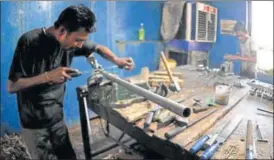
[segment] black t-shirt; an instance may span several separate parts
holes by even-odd
[[[52,36],[45,32],[44,28],[32,30],[22,35],[19,40],[15,52],[9,74],[9,80],[16,81],[20,78],[26,78],[33,77],[61,66],[66,67],[70,67],[73,56],[87,56],[96,51],[96,45],[90,41],[86,41],[81,49],[77,48],[68,50],[64,50],[60,47],[60,43]],[[17,93],[18,109],[22,127],[27,128],[44,128],[57,122],[63,119],[63,102],[65,90],[65,83],[61,84],[42,84],[28,88]]]

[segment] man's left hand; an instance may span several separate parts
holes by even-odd
[[[115,64],[119,66],[117,67],[123,68],[127,70],[130,70],[134,68],[134,62],[132,58],[128,57],[124,58],[118,58],[115,60]]]

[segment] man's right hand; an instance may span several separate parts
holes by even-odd
[[[70,81],[71,77],[71,76],[67,74],[67,70],[68,71],[74,70],[72,68],[64,67],[59,67],[55,69],[50,71],[46,74],[47,82],[50,83],[62,83],[66,81],[66,79],[69,79]]]

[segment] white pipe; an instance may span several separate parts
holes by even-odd
[[[192,5],[191,3],[187,3],[186,6],[186,23],[185,34],[186,32],[185,37],[186,35],[185,39],[188,41],[192,40],[191,39],[191,30],[192,14]]]

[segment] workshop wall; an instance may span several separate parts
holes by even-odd
[[[163,2],[157,2],[131,1],[133,2],[120,1],[116,2],[112,1],[103,2],[95,1],[66,2],[56,1],[26,1],[24,2],[2,2],[1,7],[1,19],[3,19],[1,26],[1,119],[1,132],[6,128],[10,131],[20,131],[19,118],[18,119],[16,96],[8,93],[6,89],[9,69],[18,38],[25,32],[32,29],[52,25],[62,10],[66,7],[72,4],[82,3],[88,6],[95,12],[97,19],[96,28],[97,26],[97,32],[91,35],[90,39],[95,42],[109,47],[119,56],[131,56],[135,60],[136,68],[130,72],[118,69],[112,64],[97,56],[98,60],[107,70],[118,74],[123,77],[134,75],[140,73],[141,67],[148,66],[150,70],[155,70],[159,62],[159,54],[163,47],[160,37],[160,28]],[[238,50],[236,37],[220,34],[220,19],[228,19],[241,20],[245,22],[245,2],[206,2],[215,6],[219,9],[217,39],[217,42],[213,45],[211,49],[206,46],[200,45],[193,43],[187,47],[196,50],[207,48],[210,54],[210,67],[219,67],[223,60],[222,58],[225,53],[234,53]],[[67,82],[67,90],[65,98],[65,119],[69,126],[71,126],[79,121],[78,101],[76,95],[75,88],[80,85],[85,85],[87,79],[90,74],[86,74]],[[82,57],[73,59],[72,67],[78,68],[84,72],[91,69],[85,58]],[[137,41],[138,30],[142,22],[146,31],[146,41]],[[171,42],[172,45],[180,49],[184,49],[185,42],[180,40]]]
[[[136,68],[131,72],[119,70],[112,64],[97,56],[100,63],[108,70],[118,74],[123,77],[129,76],[140,73],[141,67],[148,66],[150,70],[155,70],[158,66],[160,50],[163,48],[161,42],[159,41],[160,35],[161,8],[162,2],[126,2],[122,1],[118,2],[110,1],[105,2],[93,1],[68,2],[54,1],[27,1],[23,2],[2,2],[1,5],[1,33],[1,133],[5,130],[12,132],[16,132],[20,131],[19,117],[17,111],[17,107],[16,96],[8,93],[6,88],[10,64],[12,60],[15,47],[20,36],[25,32],[35,28],[43,27],[47,27],[53,24],[62,10],[69,5],[82,3],[90,7],[95,12],[97,19],[96,27],[98,31],[90,36],[91,40],[99,44],[105,45],[112,49],[118,56],[131,56],[135,60]],[[65,119],[68,125],[71,126],[79,122],[79,118],[78,103],[76,95],[75,88],[80,85],[85,85],[87,79],[90,74],[86,74],[67,82],[67,89],[65,97]],[[91,69],[85,58],[81,57],[73,60],[72,67],[77,68],[84,72]],[[146,40],[142,42],[137,40],[137,34],[141,23],[143,23],[146,31]]]

